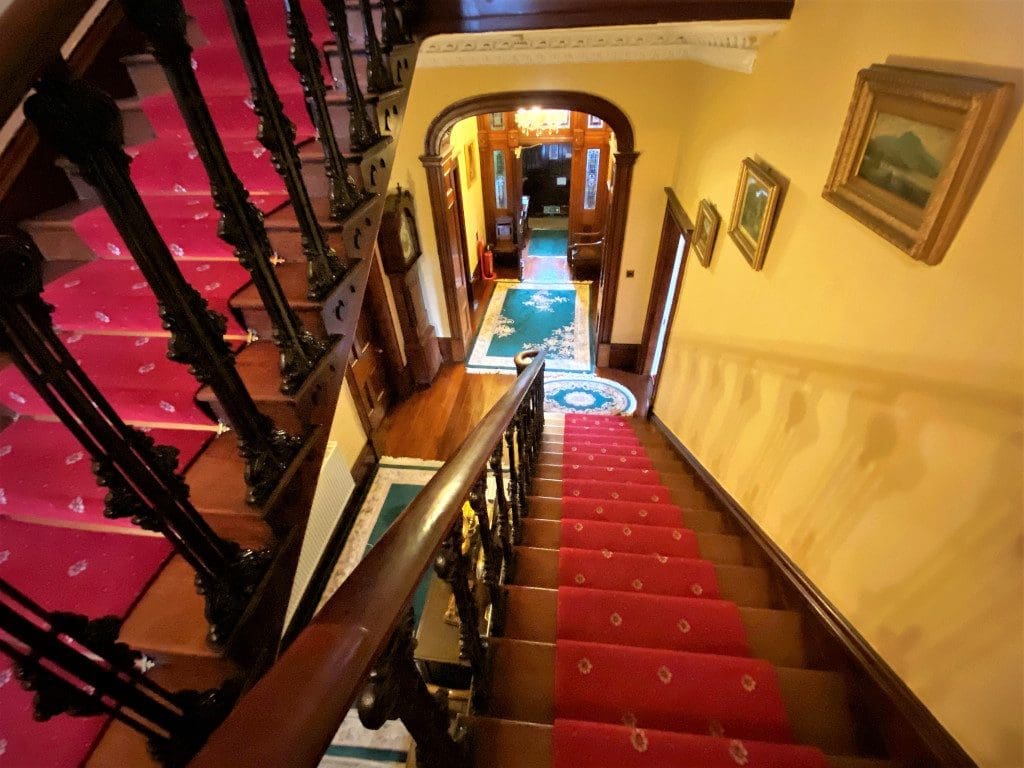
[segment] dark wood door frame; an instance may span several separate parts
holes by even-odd
[[[670,315],[665,337],[666,345],[669,336],[680,292],[694,227],[672,188],[665,187],[667,202],[643,335],[638,358],[639,373],[651,377],[659,327],[667,309]],[[686,238],[678,278],[674,287],[669,285],[680,236]],[[655,379],[650,401],[652,406],[661,377]]]
[[[444,219],[445,187],[443,164],[446,153],[450,152],[450,131],[462,119],[492,112],[513,112],[519,108],[536,106],[582,112],[601,118],[614,132],[617,144],[612,200],[607,215],[604,252],[599,290],[598,352],[597,365],[608,365],[625,230],[634,166],[639,153],[635,150],[633,129],[628,117],[613,103],[587,92],[538,90],[495,93],[476,96],[449,105],[430,123],[425,140],[425,152],[420,158],[425,168],[439,254],[451,253],[452,246]],[[472,328],[463,328],[460,317],[456,279],[448,259],[440,258],[440,265],[449,321],[452,355],[456,361],[465,359],[472,332]]]
[[[453,164],[452,169],[454,182],[453,186],[455,197],[458,226],[462,242],[463,269],[465,273],[465,290],[471,311],[476,308],[473,284],[473,274],[469,267],[468,236],[465,218],[465,204],[462,193],[462,171],[460,158],[453,158]]]

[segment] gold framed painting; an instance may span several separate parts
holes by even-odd
[[[781,185],[770,170],[750,158],[744,158],[742,165],[731,217],[729,234],[754,270],[762,268],[777,215]]]
[[[714,205],[708,199],[702,199],[699,205],[697,217],[695,222],[692,246],[700,262],[705,268],[709,267],[721,219]]]
[[[932,265],[941,261],[963,219],[991,158],[1012,91],[1012,84],[977,78],[884,65],[874,65],[858,73],[852,99],[823,197],[916,259]]]

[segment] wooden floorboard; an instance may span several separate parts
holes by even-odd
[[[431,387],[412,394],[409,398],[393,407],[373,440],[381,455],[447,461],[486,413],[514,383],[514,377],[504,374],[467,373],[463,364],[444,364]],[[648,378],[609,369],[598,369],[598,375],[616,380],[632,390],[641,404],[637,412],[644,413],[648,397]]]

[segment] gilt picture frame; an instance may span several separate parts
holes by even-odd
[[[692,246],[702,266],[709,268],[720,224],[721,218],[714,205],[708,199],[702,199],[699,204],[694,230]]]
[[[1012,84],[979,78],[885,65],[874,65],[858,73],[850,106],[822,197],[916,259],[933,266],[942,260],[967,212],[992,157],[1012,93]]]
[[[464,156],[464,162],[467,188],[475,183],[478,175],[477,168],[477,160],[478,154],[476,141],[472,140],[465,145]]]
[[[769,169],[750,158],[745,158],[742,163],[730,224],[729,234],[754,271],[762,269],[778,213],[781,185]]]

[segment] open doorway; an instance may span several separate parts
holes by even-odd
[[[636,158],[630,121],[613,105],[593,95],[572,92],[490,94],[454,104],[435,119],[428,132],[423,160],[427,174],[451,334],[452,359],[465,360],[490,310],[491,298],[503,279],[523,285],[540,276],[548,292],[556,281],[571,286],[583,285],[585,316],[571,318],[577,329],[583,327],[585,342],[572,344],[588,351],[587,372],[597,364],[607,365],[633,164]],[[454,231],[444,210],[453,197],[451,166],[458,163],[463,181],[465,231]],[[547,298],[540,297],[541,310],[526,309],[518,328],[547,313]],[[487,259],[477,258],[485,243],[493,255],[493,270],[486,270]],[[466,171],[471,166],[478,172],[478,186],[472,189]],[[470,281],[478,311],[474,312],[464,286]],[[526,269],[533,258],[540,260],[539,271]],[[568,322],[556,329],[564,342]],[[506,335],[512,328],[506,324],[499,329]],[[486,271],[497,279],[482,279]],[[475,136],[464,127],[473,125]]]

